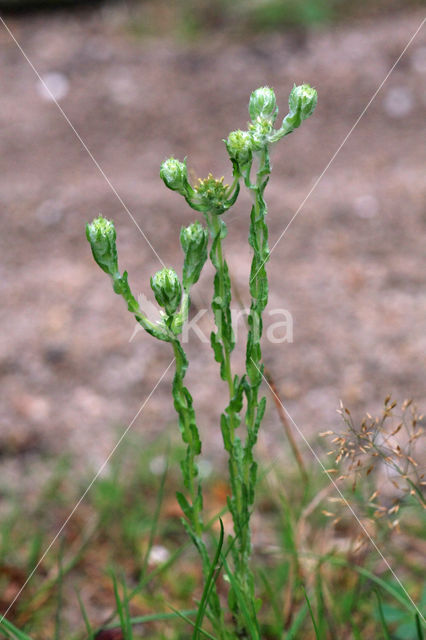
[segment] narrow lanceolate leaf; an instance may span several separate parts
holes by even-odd
[[[219,517],[220,527],[220,535],[215,555],[208,574],[200,603],[194,628],[193,640],[197,640],[201,627],[210,593],[218,574],[218,565],[224,541],[224,529],[222,519]]]
[[[28,635],[18,629],[11,623],[5,618],[3,618],[0,623],[0,630],[7,634],[7,637],[16,640],[33,640]]]
[[[420,618],[419,614],[416,611],[415,617],[415,621],[417,636],[417,640],[424,640],[423,630],[422,630]]]
[[[387,625],[383,610],[381,597],[379,591],[377,590],[375,591],[378,603],[378,609],[379,617],[383,634],[384,640],[391,640],[391,637],[389,629]]]
[[[315,636],[316,640],[321,640],[318,627],[311,604],[310,600],[304,586],[302,584],[302,587],[310,616],[314,628]]]
[[[192,516],[192,507],[189,503],[185,496],[180,492],[176,492],[176,496],[179,504],[185,516],[190,520],[191,520]]]

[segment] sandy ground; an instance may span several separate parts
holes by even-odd
[[[16,467],[16,453],[26,451],[74,454],[74,467],[83,470],[99,465],[157,383],[171,359],[170,347],[140,332],[130,341],[135,323],[92,260],[83,225],[99,213],[116,220],[121,268],[128,268],[134,292],[150,297],[149,276],[161,266],[146,237],[166,264],[181,268],[178,229],[195,218],[179,196],[165,189],[158,176],[159,165],[168,155],[186,156],[193,176],[205,176],[209,171],[230,178],[230,166],[221,140],[233,129],[246,126],[248,95],[261,84],[274,86],[283,115],[291,84],[308,81],[318,88],[319,102],[315,116],[273,150],[274,172],[268,190],[271,247],[276,242],[423,19],[419,12],[310,33],[304,39],[290,34],[267,35],[236,43],[217,35],[194,44],[132,38],[123,10],[103,10],[90,14],[10,19],[9,25],[27,55],[58,97],[58,102],[111,183],[99,171],[7,32],[0,28],[0,194],[2,231],[0,235],[0,395],[2,465],[20,474],[31,465]],[[341,398],[359,417],[365,411],[375,412],[388,392],[401,400],[409,396],[425,407],[426,299],[425,240],[426,236],[424,114],[426,103],[426,27],[419,33],[272,253],[270,265],[270,310],[286,309],[293,318],[293,343],[264,344],[265,362],[275,377],[285,405],[306,437],[340,424],[336,409]],[[192,335],[189,352],[192,359],[187,381],[195,398],[207,458],[221,450],[217,419],[226,399],[209,346]],[[235,282],[245,299],[250,257],[247,245],[249,199],[245,194],[230,215],[226,251]],[[143,445],[162,432],[176,429],[170,394],[170,369],[132,426]],[[275,455],[287,446],[271,401],[260,446],[265,456]],[[208,267],[192,297],[196,311],[208,306],[212,272]],[[242,362],[243,327],[240,323],[235,364]],[[212,319],[205,317],[200,325],[207,332]],[[266,313],[266,327],[277,319]]]

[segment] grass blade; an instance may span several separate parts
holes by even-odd
[[[308,595],[303,584],[302,583],[302,587],[310,615],[314,628],[316,640],[321,640],[321,639],[316,621],[313,612]]]
[[[119,617],[120,623],[120,627],[123,632],[124,640],[128,640],[127,627],[127,621],[125,612],[118,590],[118,583],[115,574],[111,571],[111,575],[113,582],[113,589],[116,603],[117,611]]]
[[[193,615],[194,617],[197,613],[196,608],[191,610],[177,611],[174,613],[169,613],[147,614],[147,615],[130,618],[130,621],[132,625],[147,623],[152,622],[159,622],[168,620],[172,620],[178,617],[186,616],[187,617]],[[120,623],[109,623],[96,631],[99,632],[104,630],[115,629],[120,628]]]
[[[58,559],[58,566],[57,589],[57,603],[55,617],[55,623],[54,640],[60,640],[61,616],[63,604],[63,562],[64,542],[64,538],[62,538],[59,550]]]
[[[386,622],[383,610],[382,605],[380,594],[378,590],[376,588],[375,593],[377,598],[378,604],[379,617],[381,624],[385,640],[391,640],[391,636],[387,625]]]
[[[163,563],[143,577],[137,586],[132,589],[129,594],[127,600],[129,602],[148,584],[167,570],[182,554],[186,550],[191,546],[192,542],[188,542],[181,546]],[[120,624],[112,622],[117,612],[115,610],[96,631],[95,635],[104,629],[120,628]],[[213,516],[207,523],[205,527],[205,531],[209,531],[218,518],[228,512],[228,508],[224,507],[220,512]],[[157,620],[157,617],[152,617],[150,616],[165,615],[174,617],[176,614],[148,614],[147,620],[140,619],[141,622],[153,620],[151,621]],[[225,553],[225,558],[230,550],[230,547]]]
[[[201,627],[210,592],[217,577],[219,569],[217,567],[223,546],[224,536],[224,529],[222,519],[219,517],[220,525],[220,535],[216,553],[211,566],[202,595],[195,624],[193,636],[193,640],[197,640],[199,636],[198,632]]]
[[[222,557],[223,564],[225,568],[229,581],[237,599],[239,604],[240,609],[243,614],[247,628],[247,630],[250,634],[251,640],[260,640],[259,630],[256,623],[256,617],[255,620],[255,624],[253,621],[253,617],[250,613],[244,595],[241,591],[238,584],[230,570],[225,558],[226,557]]]
[[[284,626],[283,616],[282,613],[282,609],[277,601],[276,592],[268,579],[265,571],[259,571],[259,575],[263,583],[273,611],[276,622],[276,632],[279,637],[281,637]]]
[[[418,613],[416,613],[415,616],[416,628],[418,639],[419,640],[424,640],[423,630],[422,632],[420,617]]]
[[[188,623],[192,626],[195,626],[195,623],[182,612],[179,611],[175,609],[170,605],[168,605],[176,615]],[[217,640],[217,638],[216,638],[208,632],[200,628],[198,631],[201,634],[206,637],[210,640]]]
[[[126,583],[123,578],[123,601],[124,611],[126,623],[126,631],[127,633],[126,640],[133,640],[133,630],[130,612],[128,596]]]
[[[352,622],[351,623],[351,627],[353,634],[353,636],[354,640],[362,640],[362,638],[361,633],[356,625]]]
[[[334,564],[346,566],[367,578],[380,587],[390,595],[402,605],[404,609],[413,614],[415,613],[413,606],[408,599],[393,586],[364,567],[354,565],[343,560],[344,559],[332,558],[328,559]]]
[[[315,589],[316,593],[317,609],[317,617],[319,629],[319,634],[321,638],[326,637],[327,612],[326,610],[323,589],[321,571],[320,565],[317,569],[316,582]]]
[[[0,623],[0,629],[6,633],[8,638],[12,638],[16,640],[33,640],[27,635],[18,629],[11,623],[7,619],[3,618]]]
[[[164,472],[162,474],[159,488],[158,490],[156,504],[150,531],[147,548],[143,561],[140,577],[140,582],[143,580],[146,574],[148,567],[150,553],[153,545],[158,525],[159,517],[164,496],[165,483],[168,470],[168,465],[169,447],[168,447]]]
[[[76,595],[78,600],[83,619],[86,627],[86,631],[88,635],[88,640],[94,640],[95,636],[94,631],[90,623],[86,610],[80,597],[80,595],[76,590]]]
[[[308,607],[306,603],[304,605],[296,615],[291,627],[287,633],[285,640],[297,640],[297,635],[306,617],[308,611]]]

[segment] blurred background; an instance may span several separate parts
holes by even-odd
[[[186,157],[192,178],[213,174],[230,181],[231,169],[222,140],[234,128],[246,128],[249,92],[263,84],[274,86],[283,117],[292,83],[310,82],[319,90],[316,115],[272,150],[273,172],[268,190],[270,241],[274,244],[423,20],[424,4],[413,0],[341,0],[129,1],[116,3],[1,0],[3,19],[75,128],[74,132],[4,26],[0,24],[0,194],[2,229],[0,236],[0,396],[2,474],[31,484],[43,472],[43,454],[70,454],[74,470],[99,466],[125,426],[129,424],[171,360],[170,349],[141,332],[132,337],[135,323],[93,260],[84,233],[85,223],[100,213],[116,222],[121,269],[128,269],[134,294],[150,297],[149,277],[162,265],[113,191],[111,184],[164,263],[180,270],[179,229],[194,220],[194,212],[159,180],[159,166],[167,156]],[[426,302],[425,237],[426,229],[424,115],[426,104],[426,29],[422,28],[272,254],[270,264],[270,309],[285,308],[293,317],[293,343],[264,344],[264,357],[286,407],[307,437],[339,426],[338,406],[340,398],[359,417],[380,407],[388,392],[400,401],[409,396],[425,406]],[[192,335],[187,383],[194,397],[207,458],[220,456],[221,440],[217,422],[226,397],[209,347]],[[236,287],[245,303],[250,257],[247,243],[249,198],[244,194],[227,220],[230,229],[225,249]],[[178,431],[170,396],[170,370],[131,429],[144,445],[164,433]],[[271,401],[258,451],[267,458],[288,446]],[[208,266],[193,294],[194,313],[210,304],[212,272]],[[111,183],[105,179],[78,139],[77,132]],[[236,365],[244,359],[240,339],[235,356]],[[201,324],[208,335],[211,319],[205,316]],[[265,326],[277,320],[266,315]]]

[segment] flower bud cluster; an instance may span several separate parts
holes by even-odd
[[[218,221],[213,224],[213,217],[223,214],[236,202],[240,187],[240,178],[243,177],[246,185],[251,188],[250,173],[254,152],[265,152],[263,160],[269,163],[267,149],[269,145],[292,131],[314,112],[317,101],[317,92],[307,84],[293,87],[289,97],[289,112],[278,129],[273,129],[278,112],[277,102],[274,91],[269,87],[260,87],[251,94],[249,104],[250,123],[247,131],[239,130],[232,131],[225,142],[228,153],[233,165],[234,180],[232,188],[223,183],[224,178],[216,179],[211,173],[204,179],[199,179],[197,185],[193,186],[189,183],[186,162],[172,157],[161,163],[160,176],[168,188],[181,194],[192,208],[205,214],[210,230],[217,229]],[[182,283],[173,269],[165,268],[157,272],[151,279],[151,284],[156,300],[165,311],[166,319],[157,327],[145,317],[131,291],[127,279],[127,271],[120,275],[116,245],[116,231],[112,222],[100,216],[86,226],[86,233],[95,261],[113,280],[114,291],[124,297],[130,310],[147,331],[163,340],[169,340],[170,335],[169,328],[176,336],[187,318],[190,288],[197,282],[207,258],[208,232],[198,221],[181,230],[180,239],[184,255]]]
[[[182,276],[184,290],[187,290],[198,281],[202,269],[207,259],[208,232],[198,220],[188,226],[181,229],[180,236],[180,240],[184,255],[183,278]]]
[[[202,209],[219,215],[227,209],[228,193],[229,186],[223,183],[224,178],[216,179],[210,172],[206,179],[198,179],[198,184],[194,187],[195,197],[195,201],[200,205]]]
[[[289,104],[290,114],[300,113],[301,119],[304,120],[311,116],[317,104],[317,94],[316,90],[307,84],[296,86],[295,84],[289,96]]]
[[[263,120],[269,120],[273,125],[278,113],[278,109],[274,90],[268,87],[261,87],[252,92],[249,103],[249,113],[253,124],[259,118]]]
[[[86,226],[86,235],[91,247],[94,258],[98,265],[112,278],[114,292],[124,298],[130,311],[135,314],[137,319],[147,331],[159,339],[170,341],[172,335],[178,335],[187,319],[189,304],[189,290],[198,281],[202,269],[207,259],[208,231],[199,221],[193,223],[181,229],[180,238],[184,256],[182,285],[174,269],[164,268],[156,273],[151,279],[151,286],[158,304],[165,310],[164,319],[155,324],[151,322],[140,308],[129,287],[127,271],[121,275],[118,269],[118,259],[116,245],[116,234],[114,223],[100,216]]]
[[[235,199],[229,197],[229,186],[223,184],[223,178],[217,179],[210,174],[204,179],[199,179],[198,184],[192,187],[188,180],[186,162],[181,162],[174,158],[170,158],[162,163],[160,171],[160,175],[167,187],[182,194],[190,206],[197,211],[213,213],[219,215],[225,211],[234,203]],[[236,197],[238,190],[233,194]]]
[[[176,191],[185,197],[189,197],[192,191],[191,187],[188,180],[186,161],[182,162],[172,157],[162,163],[160,170],[160,176],[163,180],[166,186],[170,189]]]
[[[274,131],[273,125],[270,119],[265,118],[258,116],[255,122],[249,124],[249,129],[251,137],[253,151],[258,151],[265,147],[265,146],[269,144],[271,135]]]
[[[156,299],[159,305],[165,309],[167,316],[172,316],[177,310],[181,301],[182,295],[182,287],[176,272],[172,269],[168,268],[164,268],[151,277],[150,283]]]
[[[113,222],[99,216],[90,223],[86,225],[86,236],[91,246],[93,257],[102,270],[115,279],[118,274],[118,261],[116,245],[116,232]]]
[[[237,164],[237,166],[242,167],[250,163],[252,158],[252,137],[248,131],[236,130],[230,133],[227,140],[225,142],[229,156],[232,162]]]
[[[187,318],[190,287],[198,281],[201,271],[207,259],[208,232],[198,220],[187,227],[181,228],[180,239],[184,255],[184,262],[182,284],[174,270],[170,268],[164,268],[156,273],[151,279],[151,287],[158,303],[165,311],[167,318],[165,325],[172,329],[172,333],[178,334]]]
[[[284,119],[282,125],[279,129],[274,129],[274,123],[278,113],[278,109],[274,90],[268,87],[262,87],[254,91],[251,95],[249,105],[249,112],[251,120],[248,126],[248,131],[237,130],[230,133],[225,143],[231,160],[234,166],[234,174],[241,175],[249,168],[253,152],[260,151],[270,144],[275,142],[295,129],[301,122],[312,114],[317,102],[317,91],[306,84],[294,86],[289,98],[289,113]]]

